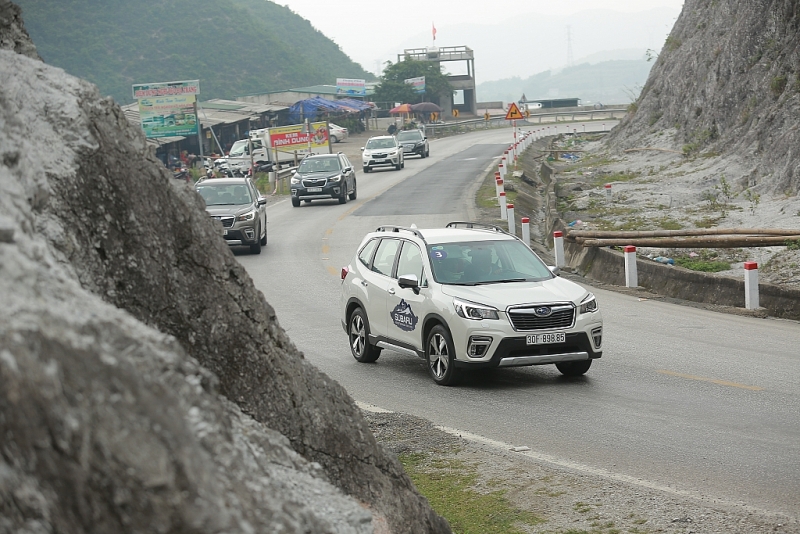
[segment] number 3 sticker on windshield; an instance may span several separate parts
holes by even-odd
[[[432,259],[436,259],[438,260],[445,259],[447,256],[447,252],[442,248],[444,247],[433,247],[431,250],[430,254]]]

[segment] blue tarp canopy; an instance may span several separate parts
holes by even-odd
[[[351,99],[332,101],[317,96],[317,97],[307,99],[299,101],[290,107],[289,114],[289,122],[296,124],[301,122],[306,118],[312,121],[318,120],[318,114],[329,113],[345,113],[367,109],[371,106],[363,102]]]

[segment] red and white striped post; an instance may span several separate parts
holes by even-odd
[[[499,193],[504,190],[503,185],[503,181],[501,177],[499,172],[495,172],[496,192],[496,197],[500,198],[499,197]]]
[[[565,266],[564,240],[562,231],[554,231],[553,235],[554,239],[554,246],[556,268],[557,267],[561,268]]]
[[[510,234],[516,235],[515,221],[514,210],[514,204],[507,204],[507,211],[508,229]]]
[[[506,197],[506,193],[502,190],[499,195],[499,202],[501,210],[501,219],[503,220],[507,220],[507,212]]]
[[[505,163],[506,161],[505,156],[501,159],[501,161],[498,166],[498,170],[500,174],[501,179],[505,179],[506,170]]]
[[[754,310],[759,308],[759,296],[758,273],[758,266],[757,262],[744,262],[745,276],[745,309]]]
[[[626,287],[638,287],[638,274],[636,260],[636,246],[626,246],[624,249],[625,277],[626,283]]]
[[[521,217],[522,240],[526,245],[530,246],[530,219],[527,217]]]
[[[606,202],[611,203],[612,199],[612,184],[608,183],[606,183],[604,187],[605,189]]]

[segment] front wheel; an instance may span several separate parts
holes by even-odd
[[[350,317],[348,329],[348,334],[351,352],[356,361],[363,363],[371,363],[377,360],[380,354],[381,349],[374,346],[369,343],[369,324],[365,312],[360,308],[356,308],[352,313]]]
[[[293,207],[299,207],[301,202],[299,198],[294,197],[290,200],[292,200],[292,203]]]
[[[555,364],[557,368],[563,375],[572,377],[584,375],[590,368],[592,361],[590,358],[589,360],[569,362],[564,362]]]
[[[350,192],[349,199],[353,201],[357,199],[357,182],[354,178],[353,183],[353,190],[351,194]]]
[[[369,173],[370,171],[370,167],[368,166],[364,166],[363,168],[363,172],[365,173]]]
[[[330,138],[330,142],[333,143],[338,143],[338,139],[335,135],[331,135]]]
[[[430,375],[436,384],[444,386],[455,385],[460,377],[460,373],[455,364],[455,348],[450,334],[447,329],[440,325],[436,325],[431,330],[427,337],[425,348],[425,354],[428,365],[428,370]]]
[[[260,227],[258,231],[256,234],[258,236],[255,244],[250,245],[250,253],[253,254],[259,254],[261,253],[262,245],[260,235]]]

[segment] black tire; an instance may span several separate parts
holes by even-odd
[[[369,173],[371,169],[369,168],[371,167],[365,166],[363,168],[363,172],[365,173]]]
[[[405,160],[403,157],[401,164],[401,169],[405,167]]]
[[[291,199],[293,207],[299,207],[300,205],[300,199],[298,198],[292,197],[292,199]]]
[[[251,254],[260,254],[262,248],[261,239],[260,237],[256,238],[258,239],[256,243],[251,245],[250,245],[249,249]],[[260,229],[259,227],[259,231],[256,235],[260,235]]]
[[[590,368],[592,361],[591,359],[583,361],[565,362],[555,364],[557,368],[563,375],[572,377],[584,375]]]
[[[425,157],[429,157],[430,153],[429,155],[429,150],[430,149],[426,150],[425,155]]]
[[[338,142],[338,138],[334,135],[331,135],[330,138],[330,142],[333,144]]]
[[[437,325],[432,328],[427,337],[425,345],[425,355],[428,366],[428,370],[431,377],[437,385],[448,386],[456,385],[460,377],[460,372],[455,365],[455,348],[450,334],[447,329],[440,325]]]
[[[356,361],[363,363],[371,363],[377,360],[380,355],[381,349],[370,344],[369,341],[369,324],[365,312],[360,308],[356,308],[351,315],[348,324],[348,336],[351,352]]]
[[[346,181],[343,185],[340,197],[338,199],[339,204],[346,204],[348,200],[347,190]]]
[[[395,170],[398,170],[399,171],[402,167],[403,166],[399,163],[395,165]]]
[[[353,201],[357,199],[357,182],[355,178],[353,180],[353,190],[351,194],[350,192],[349,199]]]
[[[260,243],[262,247],[267,245],[267,230],[265,226],[263,238],[262,236]]]

